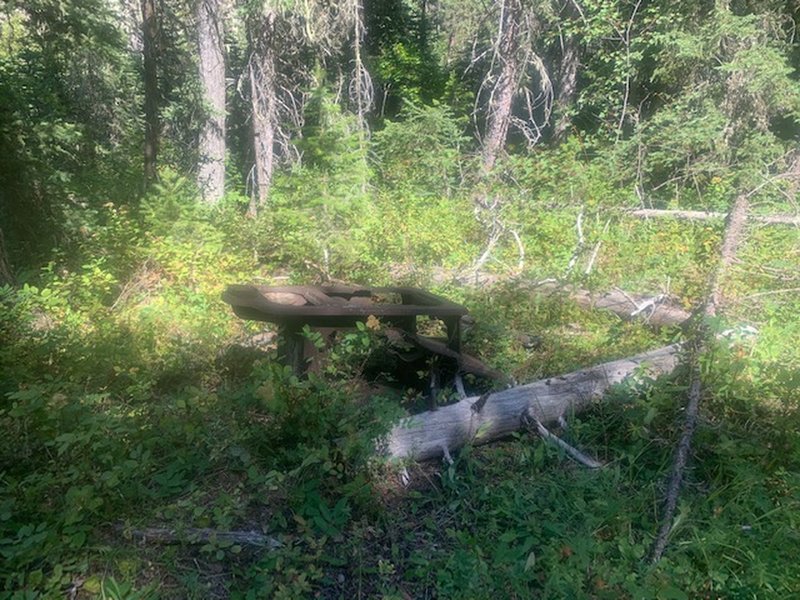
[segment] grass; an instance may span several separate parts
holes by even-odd
[[[800,529],[799,354],[794,340],[799,329],[797,294],[749,295],[789,287],[799,240],[796,230],[756,228],[726,284],[729,322],[757,325],[758,337],[721,345],[706,368],[707,391],[692,464],[666,559],[653,568],[644,560],[657,527],[665,477],[678,432],[685,390],[680,375],[634,389],[617,390],[603,403],[571,419],[564,438],[609,464],[599,472],[582,469],[529,432],[458,453],[453,464],[410,465],[411,486],[399,486],[397,470],[372,459],[371,441],[401,410],[393,400],[358,396],[353,365],[379,346],[366,333],[337,349],[338,361],[329,375],[300,382],[276,365],[273,354],[220,351],[256,329],[234,318],[217,298],[225,283],[269,276],[279,266],[296,279],[305,279],[301,252],[284,264],[292,247],[282,250],[280,265],[258,264],[250,256],[270,257],[256,223],[242,223],[244,240],[227,230],[238,222],[228,214],[219,227],[207,216],[189,213],[176,229],[151,236],[134,230],[124,256],[44,276],[36,288],[2,291],[0,363],[3,367],[0,454],[0,598],[62,597],[73,589],[77,598],[459,598],[696,598],[782,598],[800,594]],[[559,300],[535,298],[513,283],[477,290],[428,281],[425,266],[465,264],[481,251],[479,234],[448,240],[417,205],[405,222],[398,213],[365,223],[359,236],[370,254],[352,275],[383,283],[391,276],[373,265],[391,262],[418,265],[411,279],[468,306],[477,323],[467,335],[466,349],[523,382],[636,353],[675,340],[677,331],[660,331]],[[687,308],[697,301],[720,232],[718,227],[613,219],[603,235],[606,214],[597,213],[586,225],[587,245],[571,278],[587,288],[670,293]],[[529,214],[522,236],[527,248],[525,278],[562,275],[575,246],[573,209]],[[164,546],[134,541],[124,531],[154,525],[266,531],[284,541],[279,550],[266,551],[215,542]],[[507,239],[489,267],[500,272],[516,262],[515,245]],[[600,236],[603,241],[591,275],[578,276]],[[519,336],[535,335],[540,343],[527,350]]]

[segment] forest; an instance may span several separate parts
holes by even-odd
[[[513,598],[748,599],[800,597],[800,57],[799,0],[5,0],[0,6],[0,599]],[[308,325],[294,330],[252,317],[233,303],[298,298],[292,286],[313,286],[300,304],[336,289],[352,290],[364,318],[324,335]],[[457,317],[412,316],[401,329],[371,287],[421,289],[464,309]],[[247,286],[280,287],[269,297]]]

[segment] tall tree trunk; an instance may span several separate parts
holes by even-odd
[[[251,57],[248,66],[250,90],[254,159],[254,188],[248,211],[249,216],[254,216],[267,200],[272,180],[274,163],[274,149],[277,121],[277,98],[274,47],[275,21],[276,17],[275,12],[270,12],[251,27],[250,35]]]
[[[157,58],[158,21],[155,0],[141,0],[142,22],[142,44],[144,80],[145,139],[144,144],[144,185],[145,191],[157,176],[157,159],[160,141],[160,127],[158,109],[159,102],[158,95]]]
[[[513,101],[520,74],[520,67],[518,53],[519,47],[518,40],[520,21],[522,17],[522,0],[504,0],[501,5],[501,15],[495,57],[500,63],[500,69],[497,81],[493,88],[489,101],[487,116],[486,132],[484,136],[482,158],[484,172],[491,171],[501,150],[504,146],[511,119]]]
[[[361,0],[352,0],[350,8],[353,31],[352,47],[353,51],[353,69],[350,87],[350,100],[354,104],[360,128],[359,137],[363,147],[365,139],[364,133],[367,127],[366,116],[372,105],[373,95],[372,82],[364,64],[362,53],[362,47],[364,39],[363,7]]]
[[[352,48],[353,52],[353,69],[351,78],[349,94],[351,102],[355,108],[358,121],[358,136],[362,165],[361,192],[366,195],[368,187],[367,141],[368,137],[368,126],[367,115],[372,108],[374,96],[374,89],[370,75],[365,65],[363,53],[363,46],[365,37],[364,14],[363,4],[361,0],[351,0],[350,12],[353,30]]]
[[[198,187],[205,202],[215,204],[222,198],[224,191],[225,165],[225,131],[226,109],[225,64],[223,41],[223,27],[221,11],[221,0],[198,0],[197,11],[197,23],[199,62],[199,71],[205,114],[201,129],[199,143]]]
[[[571,120],[570,111],[574,101],[577,89],[577,75],[580,62],[579,47],[578,41],[574,35],[561,35],[561,49],[560,62],[558,70],[557,90],[553,108],[557,118],[553,132],[553,139],[558,142],[562,141],[566,136],[572,124]],[[574,3],[567,1],[563,13],[568,18],[577,17]]]
[[[565,138],[572,124],[570,112],[575,96],[577,85],[577,76],[579,61],[577,42],[571,37],[564,41],[563,53],[559,71],[558,90],[554,104],[554,109],[557,115],[557,120],[554,127],[553,136],[556,141],[561,141]]]

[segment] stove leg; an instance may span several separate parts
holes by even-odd
[[[305,339],[302,335],[302,328],[287,325],[282,328],[282,343],[278,350],[278,354],[285,364],[291,367],[293,373],[299,377],[305,373],[307,366],[304,359],[304,353]]]

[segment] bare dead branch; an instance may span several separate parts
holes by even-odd
[[[572,459],[585,466],[592,469],[597,469],[606,466],[572,446],[551,432],[537,419],[533,418],[531,420],[538,434],[546,441],[565,451]]]
[[[743,235],[749,206],[749,194],[740,194],[734,202],[728,214],[718,263],[710,275],[707,287],[707,293],[703,303],[697,312],[697,319],[693,329],[689,344],[688,364],[690,373],[688,399],[685,411],[682,432],[676,448],[668,485],[661,526],[652,547],[650,558],[652,563],[659,562],[666,548],[671,530],[697,423],[700,403],[703,391],[700,364],[701,357],[710,347],[711,335],[706,318],[715,316],[722,301],[721,281],[726,271],[732,262]]]

